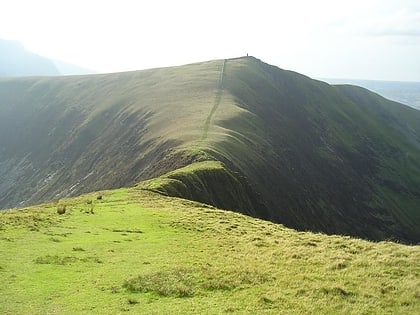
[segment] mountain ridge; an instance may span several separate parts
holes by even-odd
[[[16,131],[12,137],[0,137],[0,142],[6,146],[1,153],[2,176],[9,179],[0,186],[3,206],[15,206],[23,199],[32,203],[95,190],[133,185],[144,180],[154,180],[152,189],[169,195],[190,198],[277,222],[299,229],[351,235],[372,239],[395,239],[406,242],[420,242],[420,236],[416,228],[420,222],[418,207],[420,198],[415,188],[420,184],[419,147],[419,113],[384,99],[366,90],[332,86],[291,71],[286,71],[264,63],[252,56],[162,68],[125,73],[67,78],[0,80],[0,100],[5,120],[0,134],[10,134],[11,129]],[[228,188],[225,199],[218,185],[218,180],[236,184],[237,200],[233,200]],[[221,161],[221,166],[197,172],[198,162]],[[187,166],[182,178],[168,178],[166,174]],[[27,99],[33,100],[30,107],[39,109],[28,116]],[[19,92],[13,98],[8,94],[13,89]],[[21,143],[26,138],[31,139],[30,143]],[[19,129],[29,123],[31,128]],[[16,187],[27,187],[17,192]]]

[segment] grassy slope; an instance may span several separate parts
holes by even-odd
[[[246,214],[257,216],[262,214],[256,213],[251,197],[252,193],[246,185],[242,182],[223,164],[218,161],[203,161],[194,163],[182,168],[170,172],[161,176],[138,184],[138,188],[160,193],[167,196],[179,197],[229,209],[234,209]]]
[[[56,214],[57,204],[47,204],[25,209],[0,211],[0,274],[3,282],[0,288],[0,314],[116,314],[121,313],[174,314],[196,313],[203,314],[233,313],[238,314],[418,314],[420,310],[420,251],[418,246],[406,246],[388,242],[374,243],[350,238],[293,231],[282,226],[181,199],[165,197],[158,194],[132,188],[92,194],[59,202],[68,206],[65,215]],[[102,200],[96,198],[100,193]]]
[[[225,162],[228,167],[243,174],[268,213],[267,218],[298,228],[362,236],[372,239],[396,238],[416,242],[420,240],[418,226],[420,222],[420,196],[416,188],[420,186],[420,132],[419,128],[420,112],[394,103],[361,89],[364,93],[350,92],[263,63],[253,58],[243,58],[226,62],[225,71],[225,93],[231,97],[239,110],[233,118],[226,117],[222,105],[215,115],[213,133],[223,132],[230,137],[209,143],[208,153]]]
[[[170,195],[186,197],[283,223],[299,229],[356,235],[372,239],[396,238],[413,243],[420,241],[418,204],[420,200],[416,187],[420,186],[419,166],[420,154],[418,147],[420,114],[365,93],[344,90],[265,64],[253,57],[214,61],[178,67],[108,75],[54,78],[31,78],[15,80],[2,80],[0,86],[0,176],[5,179],[0,185],[2,207],[18,204],[22,199],[30,203],[94,190],[132,185],[141,180],[164,176],[152,181],[152,188]],[[175,174],[167,173],[204,159],[223,162],[197,171],[196,164]],[[392,124],[379,114],[383,110],[391,117],[400,115],[399,122]],[[377,108],[367,107],[373,97]],[[157,187],[161,180],[165,187]]]
[[[219,78],[223,60],[185,66],[115,74],[46,78],[0,79],[0,153],[1,177],[5,179],[0,186],[0,206],[4,208],[14,206],[22,201],[33,203],[77,193],[134,184],[140,180],[155,176],[188,164],[194,154],[182,155],[176,153],[180,147],[190,147],[201,138],[203,123],[214,104],[214,96],[218,89]]]

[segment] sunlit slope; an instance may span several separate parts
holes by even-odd
[[[420,308],[419,247],[386,242],[376,243],[350,238],[294,231],[283,226],[186,200],[166,197],[136,189],[122,189],[113,191],[101,192],[24,209],[0,211],[0,274],[2,281],[0,288],[0,314],[222,314],[226,313],[241,314],[418,314]],[[56,211],[65,205],[66,213],[60,216]]]
[[[86,191],[131,185],[138,181],[185,165],[192,158],[178,154],[173,158],[178,148],[189,147],[200,140],[205,121],[214,104],[214,100],[218,87],[223,60],[179,67],[113,74],[51,78],[0,79],[0,178],[0,208],[15,206],[21,202],[32,203]]]

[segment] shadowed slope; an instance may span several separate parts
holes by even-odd
[[[251,58],[243,58],[227,62],[225,72],[225,89],[234,97],[235,103],[243,111],[232,118],[225,119],[222,108],[215,114],[213,132],[223,129],[230,137],[210,144],[208,152],[231,168],[243,174],[262,204],[268,218],[298,228],[362,236],[373,239],[395,238],[416,242],[420,241],[420,195],[418,191],[420,184],[420,151],[418,146],[420,137],[420,113],[408,107],[388,101],[366,90],[358,88],[333,87],[292,72],[284,71]]]

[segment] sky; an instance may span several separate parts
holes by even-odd
[[[236,57],[248,54],[281,68],[296,71],[315,78],[339,78],[399,81],[420,81],[420,0],[365,0],[340,1],[320,0],[314,1],[292,0],[277,1],[261,0],[256,1],[240,0],[195,0],[150,0],[0,0],[0,38],[19,40],[28,50],[50,58],[57,59],[100,72],[115,72],[178,65],[208,60]]]

